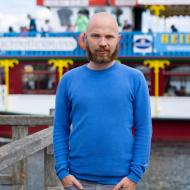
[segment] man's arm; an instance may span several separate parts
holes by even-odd
[[[54,151],[55,163],[55,167],[56,173],[64,187],[72,186],[72,185],[77,187],[79,189],[83,189],[83,187],[81,183],[73,176],[69,174],[68,158],[69,156],[69,143],[70,127],[71,123],[70,118],[70,110],[71,112],[70,102],[68,97],[67,84],[66,77],[63,77],[59,83],[56,95],[55,115],[54,120],[53,142]]]
[[[55,114],[54,120],[53,141],[54,152],[55,162],[55,167],[56,173],[60,180],[62,180],[65,176],[69,175],[68,166],[68,162],[69,144],[70,124],[71,124],[69,115],[70,111],[69,101],[67,91],[67,87],[66,78],[63,77],[60,82],[56,93]]]
[[[134,116],[134,135],[133,156],[132,163],[131,161],[129,176],[128,174],[127,178],[136,183],[141,179],[144,172],[148,165],[149,160],[150,156],[151,141],[152,133],[152,125],[151,118],[150,103],[148,87],[144,77],[142,73],[141,72],[135,83],[135,92],[133,108]]]

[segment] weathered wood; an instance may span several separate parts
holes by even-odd
[[[45,129],[32,135],[28,136],[24,138],[0,147],[0,170],[1,170],[11,165],[16,162],[21,160],[33,154],[38,151],[43,149],[51,144],[52,144],[52,127]]]
[[[18,140],[27,136],[28,134],[28,127],[26,126],[15,126],[17,127],[13,126],[12,127],[12,137],[13,141]]]
[[[22,188],[20,187],[26,183],[26,160],[24,159],[20,161],[16,163],[15,163],[12,169],[12,184],[15,185],[15,190],[18,190]],[[13,126],[12,129],[12,137],[13,141],[21,139],[27,136],[28,134],[28,128],[23,126],[16,126],[18,127]]]
[[[15,190],[27,190],[25,185],[12,185],[12,188],[10,189]]]
[[[53,145],[51,145],[47,147],[47,154],[49,154],[53,155]],[[55,110],[56,109],[51,108],[49,111],[50,116],[53,116],[54,118]],[[52,125],[54,124],[52,123],[53,124],[48,126],[50,127],[54,127]]]
[[[0,185],[0,190],[13,190],[12,186],[10,186]]]
[[[48,125],[52,125],[53,123],[53,116],[49,116],[33,115],[0,115],[0,128],[2,124],[3,125],[18,126],[28,126],[32,127],[33,126]]]
[[[60,184],[60,183],[55,174],[54,167],[54,163],[52,141],[52,130],[54,110],[51,110],[51,116],[17,115],[0,115],[0,125],[9,125],[12,127],[13,137],[13,142],[0,147],[0,171],[5,168],[9,166],[13,165],[13,179],[7,174],[0,176],[0,184],[6,184],[3,186],[0,185],[0,189],[2,187],[9,188],[9,185],[13,185],[11,187],[12,190],[28,190],[33,189],[37,190],[54,189],[63,189]],[[51,126],[49,128],[29,136],[25,137],[28,133],[28,127],[38,126],[45,125]]]
[[[12,176],[11,176],[7,174],[0,174],[0,184],[3,185],[11,185],[12,183]]]
[[[47,154],[49,153],[45,154],[45,168],[46,166],[45,173],[45,182],[46,186],[53,187],[58,186],[56,185],[60,182],[59,181],[56,175],[54,168],[55,168],[54,159],[53,155],[51,154]]]
[[[47,147],[47,153],[45,155],[45,167],[46,165],[45,174],[45,182],[46,186],[53,187],[58,186],[56,185],[60,182],[59,181],[55,173],[54,167],[55,168],[54,162],[53,151],[53,145],[51,145]],[[54,116],[55,110],[56,109],[50,109],[50,116]],[[51,127],[50,125],[49,127]]]
[[[5,185],[12,185],[12,167],[13,166],[9,167],[0,171],[0,184]],[[0,189],[1,190],[1,187]]]
[[[44,149],[42,150],[37,152],[27,158],[27,180],[26,189],[29,190],[45,190],[45,171],[44,153]]]

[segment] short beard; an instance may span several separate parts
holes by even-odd
[[[119,49],[119,45],[117,45],[114,51],[111,55],[109,53],[108,56],[104,57],[96,56],[95,52],[94,54],[93,54],[90,49],[89,46],[89,45],[86,41],[86,48],[87,56],[88,60],[94,62],[94,63],[103,64],[111,63],[113,61],[117,58]]]

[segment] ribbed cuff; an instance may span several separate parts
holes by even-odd
[[[134,173],[132,172],[131,171],[127,177],[129,179],[135,183],[137,183],[142,179]]]
[[[63,170],[61,171],[57,174],[58,178],[62,181],[68,174],[69,176],[69,174],[68,170]]]

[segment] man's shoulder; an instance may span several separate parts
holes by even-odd
[[[66,86],[70,84],[72,81],[76,81],[77,78],[77,81],[79,77],[80,79],[80,75],[81,76],[84,69],[83,70],[84,66],[83,64],[82,66],[80,66],[76,68],[74,68],[70,70],[63,74],[63,75],[60,81],[59,80],[60,85],[66,84]]]
[[[142,75],[142,72],[139,70],[135,68],[128,66],[129,65],[120,64],[120,68],[126,73],[130,75],[137,76]]]
[[[82,74],[80,73],[83,72],[85,66],[83,65],[78,67],[77,67],[70,70],[65,73],[64,74],[62,78],[71,78],[77,75],[78,75]]]

